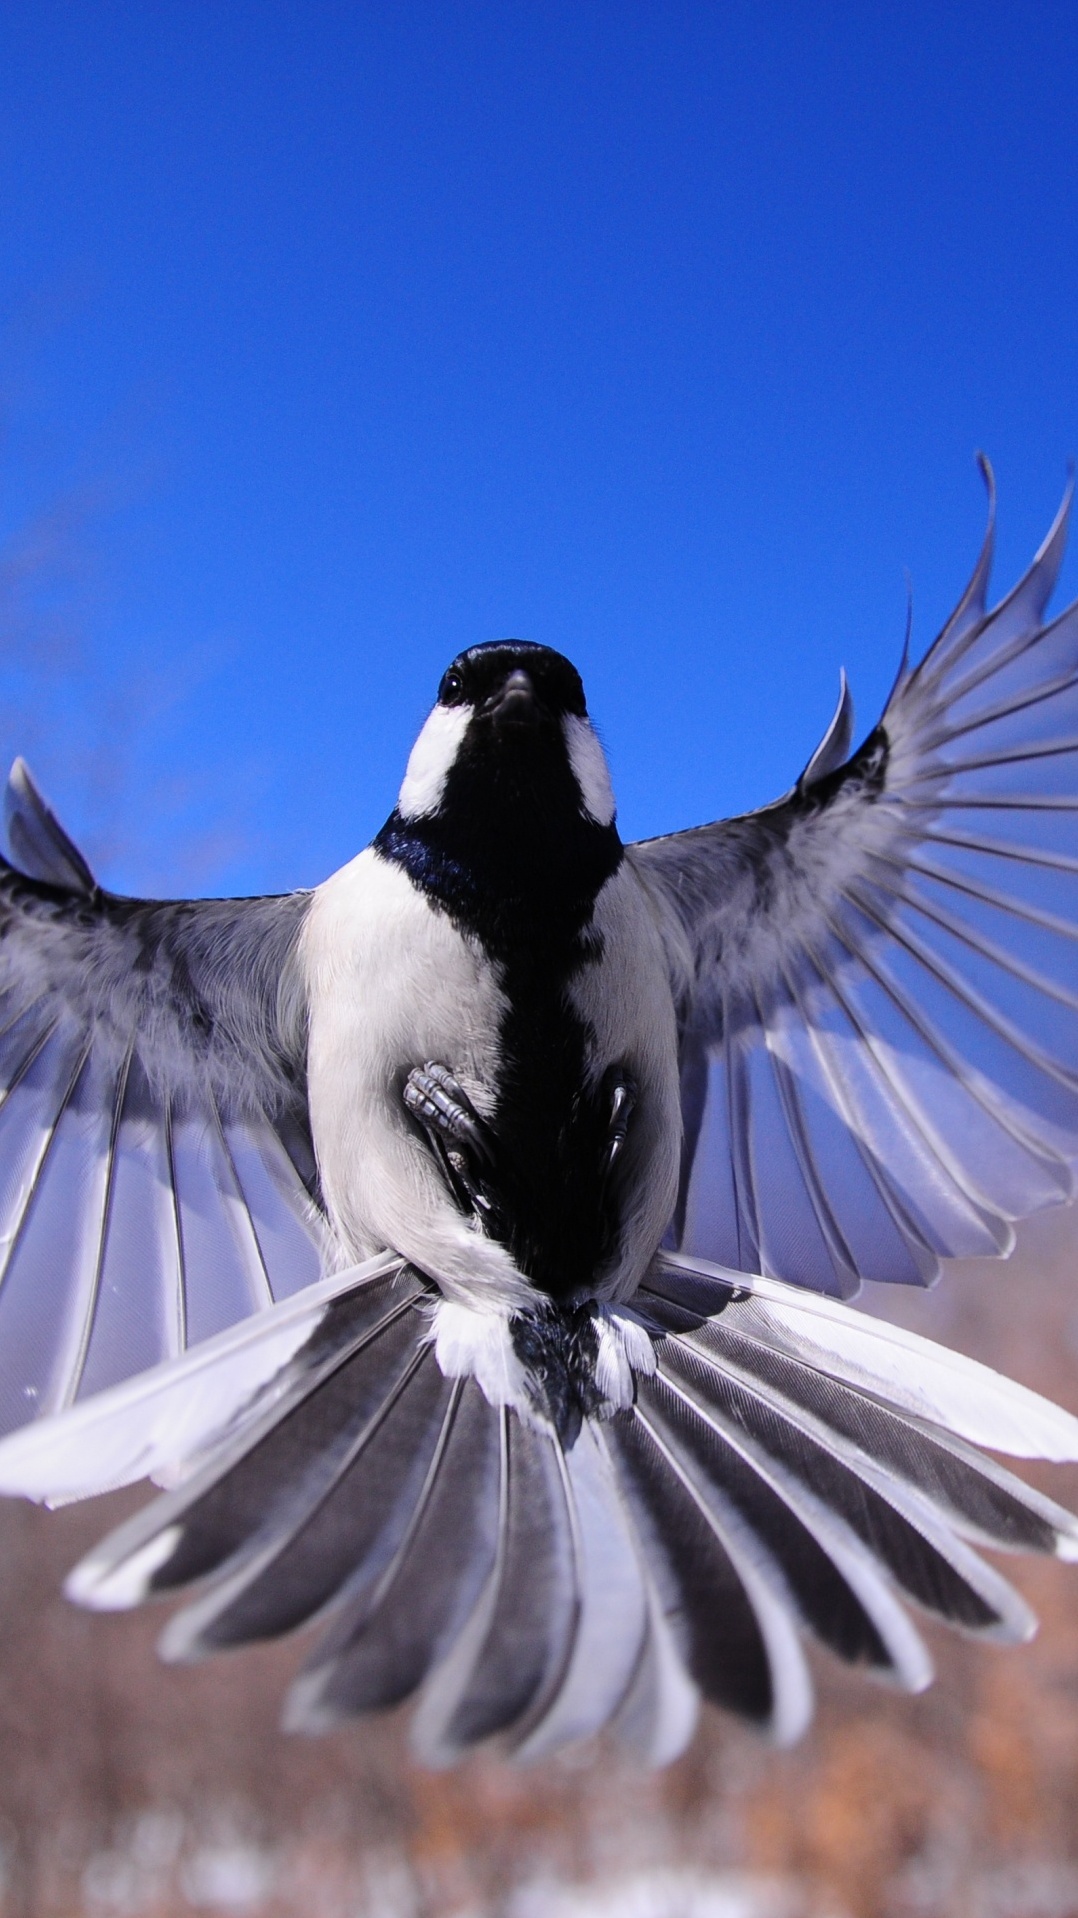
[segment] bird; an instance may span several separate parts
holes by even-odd
[[[989,1455],[1078,1460],[1078,1419],[1027,1388],[851,1304],[864,1282],[928,1286],[951,1257],[1009,1254],[1018,1220],[1072,1198],[1078,1161],[1078,603],[1050,619],[1072,488],[1029,570],[1002,602],[988,606],[996,495],[988,462],[989,526],[970,582],[939,636],[915,665],[907,645],[881,719],[856,748],[846,679],[825,737],[788,793],[759,811],[628,845],[619,836],[610,770],[575,666],[537,641],[480,642],[453,659],[411,752],[394,809],[368,848],[314,890],[261,899],[142,902],[105,891],[18,760],[5,796],[9,854],[0,873],[0,1491],[57,1504],[149,1478],[157,1493],[74,1568],[68,1596],[98,1610],[176,1598],[160,1648],[174,1662],[318,1627],[284,1705],[286,1727],[312,1733],[410,1700],[416,1756],[442,1766],[481,1746],[529,1761],[610,1733],[648,1764],[668,1763],[686,1747],[705,1699],[789,1743],[812,1717],[807,1640],[871,1676],[917,1691],[933,1676],[917,1612],[990,1640],[1027,1638],[1033,1614],[981,1548],[1078,1558],[1078,1520]]]

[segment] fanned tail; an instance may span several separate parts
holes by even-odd
[[[0,1444],[0,1489],[43,1497],[74,1496],[150,1472],[174,1486],[100,1545],[70,1578],[72,1597],[108,1609],[195,1590],[164,1631],[163,1655],[180,1661],[320,1623],[325,1630],[289,1695],[285,1722],[307,1732],[417,1696],[415,1745],[426,1762],[445,1765],[486,1740],[527,1761],[612,1729],[652,1763],[673,1759],[691,1736],[700,1695],[750,1720],[780,1743],[798,1736],[810,1718],[813,1698],[801,1640],[808,1634],[845,1662],[912,1690],[928,1683],[932,1669],[907,1605],[979,1635],[1014,1641],[1030,1634],[1032,1614],[977,1548],[1078,1555],[1078,1521],[976,1449],[986,1438],[1015,1453],[1078,1458],[1078,1420],[972,1361],[793,1288],[661,1255],[634,1303],[634,1378],[620,1408],[592,1389],[579,1419],[546,1417],[541,1399],[492,1404],[474,1377],[443,1374],[432,1333],[431,1289],[397,1259],[383,1258],[270,1310],[180,1358]],[[198,1402],[182,1430],[169,1410]]]

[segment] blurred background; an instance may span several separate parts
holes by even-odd
[[[1078,439],[1078,18],[1072,5],[775,3],[281,0],[6,0],[0,12],[0,754],[23,753],[107,885],[149,894],[275,890],[317,882],[363,844],[391,807],[407,752],[445,663],[463,644],[511,633],[558,645],[580,664],[612,762],[626,837],[765,802],[790,784],[824,730],[845,664],[867,730],[894,675],[912,586],[915,649],[931,640],[973,565],[985,511],[972,453],[983,446],[1000,476],[999,589],[1009,586],[1046,531]],[[940,1642],[941,1685],[916,1701],[843,1680],[820,1662],[821,1717],[799,1750],[778,1755],[710,1715],[688,1757],[661,1777],[640,1777],[606,1746],[583,1762],[517,1774],[483,1761],[445,1777],[416,1772],[396,1719],[311,1745],[277,1734],[279,1696],[302,1647],[245,1655],[193,1673],[154,1665],[157,1619],[86,1618],[56,1597],[63,1572],[121,1508],[0,1512],[0,1889],[4,1918],[211,1911],[368,1918],[1058,1918],[1078,1913],[1078,1578],[1061,1567],[1017,1567],[1044,1629],[1019,1653]],[[1010,1267],[961,1270],[930,1298],[870,1301],[1078,1406],[1078,1224],[1064,1213],[1027,1232]],[[1044,1482],[1078,1502],[1078,1477]]]

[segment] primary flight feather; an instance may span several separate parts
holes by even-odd
[[[433,1763],[487,1740],[538,1757],[611,1725],[653,1761],[673,1757],[690,1735],[700,1693],[789,1739],[812,1709],[802,1636],[910,1688],[931,1676],[907,1603],[989,1637],[1025,1637],[1032,1617],[979,1547],[1078,1554],[1078,1522],[981,1453],[1078,1458],[1078,1421],[1007,1379],[843,1305],[865,1279],[928,1283],[944,1257],[1011,1250],[1014,1220],[1070,1198],[1078,1155],[1078,607],[1045,620],[1063,549],[1069,497],[1029,573],[999,606],[986,610],[992,527],[961,605],[918,667],[903,664],[881,721],[852,756],[849,694],[792,792],[756,814],[625,847],[607,769],[575,667],[551,649],[514,640],[469,648],[447,670],[389,818],[370,847],[313,893],[239,902],[136,902],[104,893],[17,761],[7,790],[11,862],[0,866],[0,1422],[0,1488],[57,1503],[149,1475],[168,1488],[72,1574],[71,1595],[104,1608],[197,1588],[162,1642],[175,1659],[325,1623],[285,1715],[307,1730],[419,1693],[415,1737]]]

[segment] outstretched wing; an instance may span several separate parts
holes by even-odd
[[[1063,552],[1071,491],[1031,569],[1003,602],[985,611],[995,512],[989,468],[990,527],[972,580],[955,613],[918,667],[903,664],[880,724],[848,759],[852,715],[845,688],[832,728],[791,794],[761,812],[633,846],[629,857],[658,904],[682,1005],[685,1154],[675,1241],[684,1252],[839,1295],[852,1295],[863,1278],[928,1283],[943,1257],[1009,1252],[1013,1220],[1069,1198],[1078,1154],[1078,604],[1044,622]]]
[[[0,1432],[61,1408],[174,1354],[320,1276],[314,1166],[306,1118],[303,1009],[292,957],[306,907],[305,895],[236,901],[142,902],[104,892],[37,792],[24,765],[16,761],[7,792],[6,823],[15,865],[0,858]]]

